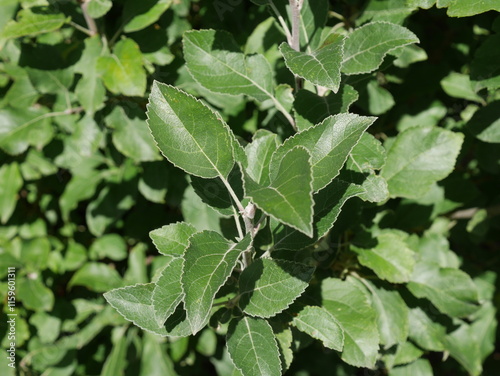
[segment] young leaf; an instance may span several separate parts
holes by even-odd
[[[163,326],[167,319],[173,314],[183,298],[183,294],[182,285],[178,282],[181,280],[182,272],[183,260],[179,257],[170,260],[163,270],[155,286],[151,297],[156,321],[159,326]]]
[[[344,281],[334,278],[328,278],[322,281],[322,295],[324,308],[337,320],[344,331],[344,346],[341,357],[346,363],[359,367],[363,367],[372,368],[375,364],[377,356],[379,344],[379,337],[375,312],[370,305],[363,291],[357,287],[354,283],[349,280]]]
[[[152,295],[155,287],[154,283],[138,284],[108,291],[104,296],[108,303],[114,308],[127,320],[132,322],[139,327],[147,331],[164,336],[187,336],[191,333],[188,321],[185,318],[185,314],[178,310],[170,317],[164,325],[160,326],[156,321],[152,299]]]
[[[127,23],[124,27],[124,32],[128,33],[137,31],[143,29],[156,22],[165,11],[169,8],[173,1],[171,0],[145,0],[141,1],[127,0],[124,5],[123,16]]]
[[[213,300],[217,292],[224,284],[232,272],[240,255],[251,246],[251,238],[249,234],[236,244],[230,242],[216,232],[210,231],[205,231],[193,234],[189,240],[189,245],[184,254],[184,263],[182,277],[182,285],[185,296],[184,303],[192,334],[198,333],[207,323]]]
[[[46,33],[57,30],[63,26],[67,19],[63,13],[54,13],[44,9],[38,8],[36,12],[29,8],[27,9],[22,9],[18,14],[17,21],[11,20],[5,25],[0,35],[0,43],[4,40],[30,35],[36,35]]]
[[[241,274],[239,284],[241,297],[239,303],[242,310],[249,315],[267,318],[274,316],[289,307],[304,291],[308,285],[314,271],[314,267],[310,267],[306,265],[288,261],[280,260],[258,259],[245,269]]]
[[[184,34],[183,41],[186,65],[193,78],[203,86],[212,91],[225,94],[238,95],[242,94],[247,95],[259,101],[263,101],[273,97],[273,73],[269,64],[263,56],[258,54],[245,56],[234,40],[232,35],[224,31],[206,30],[192,30]]]
[[[387,53],[397,48],[410,44],[420,42],[414,33],[404,27],[386,22],[372,22],[355,29],[346,40],[344,48],[344,55],[342,67],[342,72],[348,75],[367,73],[372,72],[380,66]]]
[[[388,153],[386,163],[381,172],[381,176],[387,180],[388,185],[391,196],[414,198],[421,196],[427,192],[433,183],[446,177],[453,169],[463,141],[463,134],[449,131],[441,128],[429,127],[412,127],[399,134]]]
[[[149,127],[154,138],[163,155],[173,164],[191,174],[204,178],[227,177],[234,165],[233,148],[233,137],[229,129],[219,116],[195,98],[174,87],[155,82],[150,95],[147,114]]]
[[[271,171],[270,182],[269,186],[263,186],[255,182],[248,174],[244,173],[244,184],[246,196],[250,197],[257,206],[266,213],[311,237],[313,233],[312,223],[313,209],[312,186],[312,175],[309,152],[300,145],[287,152],[279,161],[273,155],[275,170]]]
[[[353,246],[351,248],[354,252],[358,254],[358,259],[361,264],[373,270],[379,278],[384,279],[393,283],[401,283],[408,282],[412,274],[415,263],[415,254],[398,235],[390,232],[383,232],[377,238],[378,245],[370,249],[366,249]]]
[[[102,56],[98,58],[96,69],[100,74],[104,83],[108,90],[115,94],[123,94],[129,96],[143,96],[146,89],[146,73],[143,67],[143,58],[138,45],[131,39],[126,38],[119,41],[113,48],[113,53],[109,56]]]
[[[417,298],[427,298],[443,313],[453,317],[465,317],[479,310],[477,289],[470,276],[460,270],[449,268],[440,268],[435,264],[424,262],[419,262],[415,267],[410,283],[408,283],[408,288]]]
[[[253,137],[253,141],[246,146],[245,150],[247,158],[247,164],[245,168],[246,173],[257,183],[261,185],[267,185],[270,183],[269,178],[269,171],[271,158],[278,146],[277,134],[264,130],[258,130]]]
[[[323,307],[309,306],[305,306],[293,320],[292,323],[297,329],[308,334],[312,337],[321,341],[325,347],[338,351],[342,351],[344,343],[344,334],[343,330],[336,319],[325,309]]]
[[[281,376],[281,366],[278,347],[275,336],[269,323],[265,320],[246,317],[241,319],[233,319],[230,323],[227,335],[227,346],[231,359],[236,367],[240,370],[243,376]]]
[[[280,50],[285,59],[285,63],[292,73],[316,85],[330,89],[335,93],[339,90],[341,76],[340,71],[342,60],[342,56],[345,37],[338,34],[331,34],[328,38],[318,50],[308,53],[293,50],[287,43],[280,44]]]
[[[283,156],[295,147],[301,146],[307,149],[311,156],[311,160],[313,179],[313,190],[316,192],[327,186],[338,174],[349,155],[352,149],[359,141],[363,133],[377,118],[371,117],[365,117],[352,114],[340,114],[326,118],[323,122],[305,130],[286,140],[276,151],[273,155],[271,162],[271,171],[275,170],[275,166],[285,157]]]
[[[190,224],[183,222],[179,222],[173,224],[167,225],[155,230],[151,231],[149,235],[158,251],[164,255],[171,255],[175,257],[179,257],[184,253],[189,244],[188,239],[196,232],[196,228]]]
[[[287,249],[299,249],[304,248],[314,243],[325,235],[332,227],[340,213],[342,207],[348,199],[364,193],[364,189],[358,185],[350,184],[339,179],[335,179],[332,183],[314,195],[314,215],[313,219],[314,227],[314,235],[312,239],[301,233],[295,229],[284,225],[280,223],[273,224],[274,250]]]

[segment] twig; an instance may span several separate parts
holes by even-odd
[[[291,45],[292,43],[292,35],[283,17],[279,11],[276,7],[273,1],[274,0],[269,0],[269,4],[271,8],[276,15],[280,24],[282,27],[286,35],[288,44]]]
[[[98,34],[98,31],[97,26],[94,19],[88,14],[88,10],[89,0],[83,0],[83,1],[80,5],[84,18],[87,24],[89,32],[92,33],[88,35],[92,36]]]
[[[94,34],[88,29],[72,21],[71,21],[68,23],[76,29],[88,35],[89,36],[93,36]]]
[[[296,51],[300,51],[300,18],[301,16],[300,11],[304,0],[289,0],[291,10],[292,20],[292,40],[291,47]],[[297,92],[302,88],[303,82],[301,77],[295,76],[295,87]]]
[[[453,220],[465,219],[469,219],[473,217],[478,211],[482,209],[483,208],[473,207],[475,208],[471,208],[459,210],[452,213],[448,215],[449,218]],[[497,205],[486,208],[485,208],[487,213],[489,217],[500,215],[500,205]]]

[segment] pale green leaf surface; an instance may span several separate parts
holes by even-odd
[[[128,254],[127,249],[127,245],[124,240],[120,235],[116,234],[106,234],[101,237],[97,238],[91,245],[89,251],[89,255],[91,259],[100,259],[109,258],[115,261],[119,261],[125,259]]]
[[[297,146],[289,151],[279,160],[273,156],[272,158],[275,162],[276,168],[273,174],[271,170],[270,184],[267,186],[263,186],[253,181],[253,179],[244,173],[244,184],[246,196],[250,197],[257,206],[266,213],[309,236],[312,237],[313,233],[312,221],[313,217],[312,175],[309,152],[301,146]]]
[[[104,363],[100,376],[112,376],[124,373],[127,363],[126,361],[127,349],[129,342],[128,337],[123,335],[123,328],[115,328],[115,330],[120,330],[122,334],[113,345],[113,347],[110,352]]]
[[[231,358],[234,364],[241,372],[243,376],[281,376],[281,366],[276,339],[271,327],[267,321],[248,317],[243,317],[241,320],[233,319],[230,324],[227,336],[227,347]]]
[[[230,130],[218,115],[193,97],[173,87],[155,82],[150,95],[148,107],[148,123],[152,134],[163,155],[173,164],[191,174],[205,178],[227,177],[234,165],[233,150],[233,138]]]
[[[176,375],[173,362],[170,356],[166,354],[162,339],[157,336],[146,333],[143,339],[143,344],[141,358],[140,374],[137,376],[155,376]]]
[[[425,359],[417,359],[416,361],[406,365],[399,366],[394,368],[389,372],[389,376],[432,376],[434,375],[431,364],[430,364],[429,360]]]
[[[17,194],[23,185],[23,181],[17,161],[9,164],[3,164],[0,168],[0,215],[1,223],[5,224],[9,219],[13,213],[17,203]]]
[[[222,215],[217,211],[202,201],[195,191],[192,186],[188,186],[184,192],[181,204],[181,209],[184,220],[191,225],[194,226],[197,231],[210,230],[218,232],[221,232],[221,221]]]
[[[497,101],[490,103],[486,106],[481,108],[477,111],[474,114],[467,124],[467,128],[475,137],[484,142],[493,143],[500,143],[500,101]]]
[[[478,376],[482,374],[482,362],[477,334],[474,327],[467,324],[463,324],[457,329],[443,338],[444,345],[447,351],[449,351],[450,355],[458,361],[468,372],[471,376]]]
[[[76,286],[86,286],[89,290],[97,292],[104,292],[111,289],[123,286],[122,280],[117,271],[104,263],[92,262],[87,262],[82,268],[78,269],[70,280],[68,284],[69,287]]]
[[[224,284],[232,272],[241,254],[251,246],[251,238],[249,234],[237,244],[232,243],[215,231],[204,231],[192,235],[189,239],[189,245],[184,254],[184,261],[182,277],[182,287],[185,295],[184,304],[192,333],[195,334],[207,324],[209,315],[215,295]]]
[[[345,37],[337,34],[332,34],[322,46],[317,50],[310,53],[295,51],[286,43],[280,44],[280,50],[284,57],[285,63],[292,73],[316,85],[328,88],[335,92],[339,90],[341,76],[340,71],[342,60],[342,55]]]
[[[404,27],[386,22],[373,22],[357,28],[350,34],[345,43],[344,50],[344,55],[342,67],[342,72],[348,75],[367,73],[372,72],[380,66],[386,54],[394,49],[410,44],[419,42],[419,39],[411,31]]]
[[[464,138],[462,134],[435,127],[412,127],[399,134],[394,143],[388,152],[386,163],[381,172],[381,176],[387,180],[388,185],[391,196],[414,198],[421,196],[428,191],[433,183],[442,179],[449,175],[453,169]]]
[[[189,244],[188,239],[196,232],[196,228],[190,224],[185,222],[177,222],[177,223],[166,225],[158,229],[151,231],[149,235],[158,251],[164,255],[169,255],[177,257],[181,256],[185,251]]]
[[[357,144],[356,144],[351,151],[350,156],[346,163],[346,167],[349,169],[360,172],[369,172],[380,169],[384,166],[386,158],[386,151],[379,140],[365,131]]]
[[[171,0],[143,0],[139,1],[135,0],[127,0],[123,12],[123,16],[127,23],[124,27],[124,32],[128,33],[143,29],[157,21],[160,17],[170,6],[174,2]]]
[[[327,118],[323,122],[305,130],[287,139],[276,151],[273,155],[270,168],[272,176],[276,166],[284,157],[284,155],[297,146],[302,146],[310,153],[313,179],[313,190],[316,192],[327,186],[339,173],[353,147],[358,143],[364,131],[377,119],[373,117],[365,117],[353,114],[339,114]]]
[[[181,279],[182,273],[183,260],[180,258],[173,258],[166,266],[161,273],[152,294],[152,303],[156,321],[161,327],[166,321],[175,311],[178,306],[181,302],[183,297],[183,292],[181,283],[179,283]]]
[[[139,116],[139,111],[135,111],[135,108],[129,109],[128,113],[133,116],[129,117],[127,113],[123,107],[117,106],[113,110],[105,119],[106,124],[113,129],[112,136],[113,143],[120,152],[126,156],[138,162],[152,161],[161,159],[148,127],[146,121]]]
[[[289,307],[306,289],[314,271],[313,267],[289,261],[265,259],[258,259],[245,269],[240,276],[239,284],[241,297],[239,302],[240,306],[244,312],[252,316],[267,318],[274,316]]]
[[[448,6],[447,15],[453,17],[467,17],[486,12],[491,11],[495,11],[500,12],[500,3],[496,0],[452,0]]]
[[[143,67],[143,58],[138,45],[131,39],[122,39],[114,46],[112,54],[99,57],[97,61],[96,68],[108,90],[115,94],[122,94],[128,96],[143,96],[146,89],[146,73]]]
[[[269,169],[271,158],[278,146],[278,142],[277,135],[266,130],[258,130],[253,137],[253,141],[246,146],[245,150],[247,158],[247,164],[245,168],[246,173],[257,183],[263,185],[267,185],[270,183],[269,178]]]
[[[55,299],[52,290],[45,286],[39,275],[36,279],[28,278],[23,278],[18,281],[16,285],[17,297],[22,303],[24,308],[35,311],[51,311],[53,307]]]
[[[328,17],[328,13],[329,5],[327,0],[304,0],[300,12],[300,41],[301,49],[314,50],[318,48],[321,42],[321,35],[320,30],[324,27]]]
[[[325,347],[338,351],[342,351],[344,343],[344,335],[343,330],[337,321],[327,310],[322,307],[310,306],[306,306],[293,319],[292,324],[299,330],[308,334],[312,337],[321,341]]]
[[[261,101],[271,98],[273,94],[273,75],[270,65],[262,55],[255,55],[245,56],[229,33],[221,31],[209,30],[191,31],[184,34],[184,57],[189,71],[197,82],[208,89],[215,92],[236,95],[244,94]]]
[[[471,278],[464,272],[458,269],[446,268],[440,268],[435,264],[424,262],[419,262],[415,266],[408,288],[417,298],[427,298],[443,313],[455,317],[465,317],[475,312],[479,309],[478,302],[478,294],[477,289]]]
[[[450,74],[441,80],[441,85],[444,91],[450,96],[456,98],[464,99],[476,102],[482,103],[484,100],[474,91],[469,75],[453,72],[450,73]]]
[[[379,337],[375,313],[363,291],[352,282],[348,280],[344,281],[333,278],[328,278],[322,281],[322,289],[323,307],[337,320],[344,331],[344,347],[341,356],[342,360],[353,366],[370,368],[374,367],[377,357],[379,345]]]
[[[96,19],[101,17],[105,15],[111,9],[112,5],[112,1],[110,0],[89,0],[88,3],[87,10],[90,17]]]
[[[319,96],[308,90],[302,89],[298,91],[294,104],[296,126],[298,131],[302,131],[321,122],[328,117],[340,113],[348,112],[350,105],[358,99],[358,93],[351,85],[341,85],[337,93],[330,92],[327,96]]]
[[[178,310],[168,319],[164,326],[159,326],[155,319],[154,310],[152,303],[152,296],[155,285],[153,282],[146,284],[139,284],[116,289],[106,292],[104,296],[108,303],[114,308],[127,320],[132,322],[139,327],[147,331],[164,336],[188,336],[190,333],[190,328],[183,312]]]
[[[364,9],[361,16],[357,20],[357,24],[362,24],[369,20],[374,21],[385,21],[400,25],[414,10],[416,6],[410,6],[407,0],[380,0],[378,1],[370,1]]]
[[[443,342],[446,335],[446,328],[437,322],[434,322],[429,315],[420,308],[411,308],[409,315],[409,336],[411,340],[423,349],[433,351],[444,351],[444,346]]]
[[[409,281],[415,265],[415,254],[398,235],[390,232],[385,232],[377,236],[377,243],[375,247],[368,249],[352,246],[351,249],[358,255],[358,259],[361,264],[373,270],[379,278],[386,280],[393,283],[403,283]]]
[[[0,34],[0,41],[30,35],[36,35],[46,33],[57,30],[63,26],[66,21],[66,16],[62,13],[52,13],[46,10],[34,12],[30,9],[22,9],[17,16],[17,21],[11,20],[6,24]]]

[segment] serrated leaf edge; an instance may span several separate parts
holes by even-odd
[[[164,227],[171,226],[169,225],[185,224],[196,230],[194,226],[187,222],[183,221],[178,221],[174,223],[170,223],[159,228],[149,231],[148,235],[156,249],[161,255],[168,256],[175,258],[181,257],[181,255],[177,256],[175,256],[171,254],[167,254],[163,253],[160,251],[158,246],[154,240],[151,236],[151,233],[158,230],[162,229]],[[201,232],[199,231],[195,231],[191,236],[198,232]],[[182,245],[182,244],[178,242],[174,242],[180,245]]]

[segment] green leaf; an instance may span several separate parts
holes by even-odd
[[[349,36],[345,42],[342,68],[342,72],[348,75],[367,73],[374,71],[380,66],[387,53],[397,48],[410,44],[420,42],[414,33],[404,27],[386,22],[373,22],[355,29]]]
[[[271,182],[269,180],[270,170],[269,172],[271,158],[278,146],[278,140],[277,135],[266,130],[261,129],[254,134],[252,142],[248,144],[245,148],[247,159],[247,164],[245,168],[246,173],[257,183],[263,185],[267,185]]]
[[[344,204],[348,199],[359,195],[365,192],[363,188],[357,185],[347,183],[339,179],[335,179],[332,183],[314,195],[314,214],[313,218],[314,228],[314,235],[312,239],[292,228],[279,223],[273,227],[274,249],[278,250],[283,249],[301,249],[314,243],[327,234],[334,224]]]
[[[395,105],[395,101],[392,95],[388,90],[383,87],[375,80],[370,80],[366,86],[366,89],[361,91],[361,97],[358,103],[358,105],[371,114],[376,115],[380,115],[385,113],[391,109]]]
[[[67,20],[64,14],[60,13],[54,13],[46,9],[38,8],[37,9],[36,13],[29,9],[22,9],[17,15],[17,21],[11,20],[7,23],[0,34],[0,41],[29,35],[32,36],[57,30],[62,27]]]
[[[386,163],[381,172],[381,176],[387,180],[388,185],[391,196],[414,198],[421,196],[428,191],[433,183],[442,179],[449,175],[453,169],[463,141],[463,134],[452,132],[444,129],[432,127],[412,127],[399,134],[394,143],[388,152]]]
[[[482,374],[482,361],[479,348],[479,339],[476,334],[474,326],[463,324],[456,330],[444,337],[444,341],[445,347],[452,357],[456,359],[468,372],[470,375],[477,376]]]
[[[33,107],[22,109],[7,108],[0,109],[0,123],[3,125],[0,129],[0,148],[10,155],[17,155],[23,153],[30,146],[35,146],[40,149],[52,139],[53,131],[50,121],[47,110],[44,108]]]
[[[185,295],[184,304],[192,334],[198,333],[207,323],[214,298],[217,292],[224,284],[231,274],[242,252],[246,251],[251,245],[251,238],[249,234],[236,244],[227,240],[218,233],[213,231],[205,231],[192,235],[189,239],[189,245],[184,254],[184,261],[182,277],[182,287]]]
[[[446,328],[437,322],[433,321],[421,308],[410,308],[409,321],[410,322],[409,329],[410,331],[409,336],[411,340],[423,349],[434,351],[444,351],[443,341],[446,335]]]
[[[95,19],[100,18],[106,14],[108,13],[112,6],[113,5],[111,0],[89,0],[88,3],[87,10],[90,17]]]
[[[227,346],[231,359],[238,370],[240,370],[243,376],[281,376],[281,367],[278,348],[275,336],[269,323],[265,320],[246,317],[241,319],[233,319],[230,323],[227,336]]]
[[[87,113],[91,115],[103,107],[106,95],[106,90],[97,70],[98,57],[102,55],[104,50],[99,36],[95,36],[90,38],[86,38],[84,42],[85,46],[84,50],[80,59],[75,66],[75,72],[82,74],[82,78],[78,82],[75,88],[75,93],[78,100]]]
[[[343,281],[339,279],[332,278],[328,278],[322,281],[322,289],[323,307],[337,320],[344,331],[344,348],[341,356],[342,360],[349,364],[354,366],[372,368],[375,364],[378,352],[379,338],[375,312],[369,303],[367,298],[362,290],[349,280]]]
[[[197,195],[192,186],[189,186],[185,189],[181,204],[181,209],[184,220],[188,223],[195,227],[197,231],[210,230],[218,232],[221,232],[221,214],[207,204],[204,203],[201,198]]]
[[[403,283],[409,281],[415,265],[415,254],[405,243],[398,234],[390,232],[383,232],[376,238],[377,242],[376,246],[370,249],[361,248],[351,245],[351,249],[358,255],[358,259],[361,264],[373,270],[379,278],[386,280],[393,283]]]
[[[138,284],[112,290],[104,294],[105,300],[114,308],[127,320],[132,322],[143,330],[164,336],[188,336],[190,333],[190,328],[183,312],[178,310],[171,316],[163,326],[159,326],[155,319],[154,308],[152,304],[152,296],[155,285],[153,282],[148,284]]]
[[[500,5],[497,0],[467,0],[469,1],[461,0],[452,0],[448,6],[447,14],[451,17],[467,17],[486,12],[492,10],[500,12]]]
[[[195,227],[188,223],[182,222],[167,225],[155,230],[151,231],[149,235],[158,251],[163,255],[179,257],[185,252],[189,244],[188,240],[196,231]]]
[[[124,372],[127,364],[126,360],[127,352],[127,348],[129,344],[129,340],[125,335],[123,328],[115,328],[115,331],[120,331],[120,335],[114,344],[112,349],[109,355],[104,363],[100,376],[112,376],[125,373]]]
[[[54,304],[54,295],[51,289],[45,286],[39,275],[35,278],[28,277],[20,279],[17,284],[17,295],[19,300],[23,302],[23,307],[30,310],[37,311],[51,311]]]
[[[163,270],[157,282],[152,294],[152,304],[154,309],[155,319],[159,326],[162,326],[170,316],[174,313],[184,296],[181,283],[183,260],[180,258],[173,258],[166,266]]]
[[[23,187],[23,181],[18,164],[14,162],[9,164],[3,164],[0,168],[0,180],[2,183],[0,189],[0,215],[1,223],[4,224],[8,221],[15,209],[17,202],[18,191]]]
[[[76,286],[84,286],[93,291],[98,292],[103,292],[115,288],[120,287],[123,285],[121,277],[116,270],[103,263],[93,262],[87,263],[74,274],[68,284],[69,287]]]
[[[122,94],[128,96],[143,96],[146,89],[146,74],[143,67],[143,59],[138,45],[131,39],[125,38],[116,43],[113,49],[113,53],[109,56],[102,56],[98,58],[96,68],[101,76],[104,83],[108,90],[115,94]]]
[[[148,107],[148,123],[152,134],[163,155],[173,164],[191,174],[205,178],[221,177],[226,178],[234,166],[233,147],[233,137],[228,127],[216,113],[190,95],[183,92],[173,87],[155,82],[150,95]]]
[[[325,96],[319,96],[307,90],[302,89],[298,91],[294,104],[296,124],[298,131],[302,131],[321,122],[331,115],[348,112],[350,105],[358,99],[358,93],[351,85],[341,85],[338,92],[336,94],[332,92]]]
[[[383,147],[380,141],[370,134],[365,132],[351,151],[350,155],[346,163],[348,169],[360,172],[371,172],[374,170],[379,170],[384,166],[386,159],[386,151]]]
[[[362,15],[356,21],[357,24],[362,24],[369,20],[374,21],[387,21],[396,24],[400,24],[414,11],[415,7],[408,4],[408,0],[384,0],[380,1],[370,1],[364,9]]]
[[[176,375],[173,362],[170,357],[165,351],[162,339],[157,336],[146,333],[143,339],[143,344],[141,356],[140,376],[153,376]]]
[[[378,326],[380,337],[380,343],[384,345],[388,348],[396,344],[400,344],[405,343],[409,334],[409,309],[405,302],[397,291],[386,289],[382,287],[378,287],[366,279],[364,282],[369,288],[371,295],[372,306],[376,313]]]
[[[451,72],[450,74],[441,80],[441,85],[444,91],[451,97],[464,99],[481,103],[485,102],[479,95],[475,93],[469,76],[461,73]]]
[[[328,17],[329,4],[327,0],[304,0],[300,12],[300,46],[304,48],[313,50],[318,48],[321,42],[321,29],[324,27]]]
[[[312,337],[321,341],[325,347],[341,352],[344,344],[344,334],[343,330],[336,319],[325,309],[322,307],[310,306],[306,306],[293,319],[292,324],[299,330],[308,334]]]
[[[125,4],[123,12],[123,16],[127,23],[124,27],[124,32],[128,33],[137,31],[143,29],[156,22],[165,11],[169,8],[173,1],[171,0],[146,0],[142,1],[128,0]]]
[[[112,137],[113,143],[118,150],[124,155],[138,162],[151,161],[162,159],[159,155],[158,150],[153,140],[145,119],[142,118],[142,111],[135,107],[129,107],[126,112],[123,107],[116,106],[113,110],[105,119],[107,126],[113,128]]]
[[[467,128],[475,137],[484,142],[493,143],[500,143],[500,101],[495,101],[477,110],[467,124]]]
[[[152,202],[161,204],[165,203],[165,197],[168,191],[169,180],[170,172],[168,164],[163,160],[142,164],[143,170],[138,186],[140,193],[148,200]]]
[[[389,376],[433,376],[433,372],[432,367],[428,359],[417,359],[415,362],[405,365],[393,368],[389,373]]]
[[[282,260],[258,259],[246,268],[245,268],[240,277],[239,284],[241,297],[239,301],[239,305],[244,312],[252,316],[267,318],[274,316],[287,308],[304,292],[308,285],[315,268],[303,264]]]
[[[206,30],[185,32],[183,39],[184,52],[187,68],[195,80],[208,89],[214,92],[235,95],[246,94],[260,102],[273,97],[273,73],[269,64],[263,56],[258,54],[245,56],[234,40],[232,35],[224,31]]]
[[[449,268],[441,268],[437,265],[426,262],[420,262],[416,264],[410,283],[408,283],[408,288],[417,298],[427,298],[443,313],[453,317],[465,317],[475,312],[479,309],[478,302],[478,294],[476,286],[467,274],[460,270]]]
[[[125,259],[127,256],[127,246],[124,239],[120,235],[116,234],[107,234],[98,238],[94,241],[90,247],[89,251],[89,255],[91,259],[99,259],[110,258],[111,260],[118,261]]]
[[[310,153],[313,179],[313,190],[316,192],[327,186],[339,173],[354,146],[358,143],[363,133],[377,118],[371,117],[365,117],[352,114],[340,114],[326,118],[323,122],[305,130],[287,139],[276,151],[273,155],[271,163],[271,172],[278,161],[282,160],[287,153],[295,147],[302,146]]]
[[[470,64],[471,79],[492,90],[500,88],[500,52],[495,48],[500,42],[500,34],[497,33],[489,36],[475,51],[474,57]]]
[[[340,71],[342,60],[342,56],[345,37],[338,34],[332,34],[319,49],[310,53],[296,51],[290,47],[287,43],[280,44],[280,50],[284,57],[285,63],[292,73],[316,85],[330,89],[335,93],[339,90],[341,76]]]
[[[273,154],[275,169],[271,171],[270,182],[269,186],[263,186],[257,183],[244,172],[244,184],[246,196],[252,199],[257,206],[266,213],[309,236],[312,237],[313,233],[312,221],[313,217],[312,175],[309,152],[301,146],[297,146],[289,151],[278,161]]]

